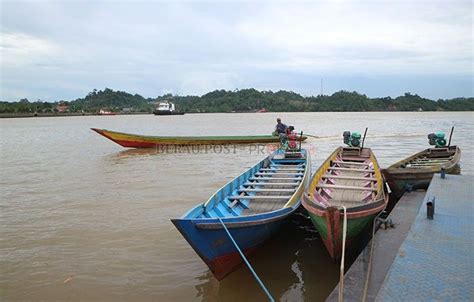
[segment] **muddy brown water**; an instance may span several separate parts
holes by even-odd
[[[474,132],[474,116],[472,112],[437,113],[284,113],[246,114],[194,114],[160,117],[149,115],[127,116],[100,116],[10,119],[0,119],[1,150],[0,178],[0,301],[117,301],[261,301],[266,298],[247,269],[242,267],[221,282],[216,281],[208,269],[168,220],[173,217],[179,217],[196,204],[204,201],[217,189],[265,156],[271,148],[267,146],[241,146],[229,149],[173,150],[157,152],[153,150],[126,150],[91,131],[90,127],[153,135],[239,135],[271,133],[277,116],[307,133],[321,136],[302,144],[312,152],[313,171],[341,143],[343,130],[370,130],[365,145],[372,147],[382,168],[429,145],[425,134],[441,130],[448,133],[451,126],[456,126],[452,143],[462,146],[462,173],[473,174],[472,136]],[[339,268],[330,259],[315,230],[303,215],[299,214],[291,219],[276,237],[266,243],[250,260],[274,297],[282,301],[322,301],[337,283]]]

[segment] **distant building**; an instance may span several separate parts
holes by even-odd
[[[118,113],[114,112],[113,112],[105,108],[102,108],[100,109],[98,114],[101,115],[115,115]]]
[[[67,104],[63,103],[59,103],[56,107],[57,108],[55,108],[57,112],[62,113],[67,112],[69,110],[69,106]]]

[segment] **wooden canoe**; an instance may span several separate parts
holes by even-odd
[[[243,252],[248,255],[275,233],[284,220],[300,206],[300,198],[310,177],[310,156],[306,150],[301,150],[301,157],[297,158],[285,156],[285,152],[279,149],[263,160],[221,188],[205,202],[194,207],[181,218],[170,220],[195,251],[208,266],[218,280],[223,279],[240,265],[242,261],[238,252],[227,235],[218,218],[222,220]]]
[[[364,230],[371,226],[375,217],[384,209],[388,201],[388,196],[385,192],[384,181],[377,161],[370,148],[348,148],[338,147],[321,166],[314,175],[307,190],[303,196],[302,203],[319,233],[329,253],[333,259],[338,260],[341,256],[342,248],[343,222],[344,214],[342,206],[347,208],[347,227],[346,248],[350,249]]]
[[[120,145],[124,147],[133,148],[154,148],[165,145],[210,145],[233,144],[269,143],[277,143],[280,141],[278,136],[266,135],[244,136],[165,136],[150,136],[131,134],[113,131],[111,131],[104,129],[90,128],[94,131]],[[297,139],[303,141],[307,139],[307,137],[302,136]]]
[[[393,192],[394,197],[399,198],[408,189],[427,189],[434,173],[440,173],[444,169],[447,174],[460,174],[461,169],[459,163],[461,156],[461,149],[457,146],[450,146],[443,148],[429,148],[415,154],[397,162],[386,169],[382,171]]]

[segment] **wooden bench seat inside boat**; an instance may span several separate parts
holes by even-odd
[[[239,192],[273,192],[277,193],[286,192],[291,192],[291,193],[295,191],[294,189],[270,189],[264,188],[266,189],[240,189]]]
[[[286,182],[288,183],[280,182],[248,182],[243,184],[245,186],[292,186],[296,187],[299,186],[299,182]]]
[[[364,160],[364,158],[369,158],[370,156],[370,151],[366,148],[362,149],[355,147],[344,147],[342,150],[342,160],[365,161]]]
[[[364,201],[368,196],[365,191],[345,190],[337,190],[333,192],[331,194],[332,199],[328,200],[328,201],[332,206],[333,202],[333,201],[348,202],[359,203],[357,204],[363,203],[367,203]]]
[[[367,169],[353,168],[335,167],[330,167],[329,170],[342,171],[360,172],[371,173],[376,172],[372,169]]]
[[[248,179],[254,181],[265,180],[300,180],[303,178],[301,177],[252,177]]]
[[[280,201],[276,200],[273,201],[269,200],[264,201],[262,200],[263,201],[258,201],[258,203],[253,203],[252,205],[249,209],[245,209],[242,213],[242,215],[247,216],[266,212],[280,209],[280,208],[285,204]]]
[[[362,162],[346,161],[334,161],[331,163],[340,164],[352,165],[359,166],[369,166],[369,163]]]
[[[369,203],[368,201],[362,201],[364,200],[358,201],[342,200],[338,200],[332,199],[330,201],[331,206],[346,206],[347,208],[356,207],[360,206],[364,204]]]
[[[254,174],[257,176],[262,176],[279,175],[303,175],[303,173],[301,172],[268,172],[258,172]]]
[[[358,180],[371,181],[375,181],[377,180],[376,178],[366,177],[354,176],[340,175],[326,174],[321,177],[323,178],[335,179],[339,179]]]
[[[280,209],[287,203],[300,185],[304,175],[305,167],[305,160],[300,158],[288,158],[288,154],[278,154],[274,156],[272,161],[262,167],[250,177],[248,179],[237,192],[237,194],[229,197],[233,204],[237,204],[240,201],[249,204],[241,213],[243,216],[263,213]]]
[[[303,171],[306,169],[302,168],[297,168],[299,167],[291,168],[280,168],[276,167],[278,168],[261,168],[260,171],[291,171]]]
[[[241,199],[251,199],[255,200],[260,199],[284,199],[282,200],[288,199],[292,196],[291,195],[287,196],[267,195],[255,195],[251,196],[245,195],[237,195],[233,196],[230,196],[229,198],[230,200]]]
[[[356,205],[362,203],[366,203],[366,199],[372,194],[377,191],[377,179],[373,176],[367,177],[363,177],[364,174],[373,175],[368,173],[374,173],[374,169],[346,168],[330,167],[327,172],[323,175],[321,179],[323,182],[318,184],[316,188],[321,194],[324,189],[325,195],[330,198],[327,202],[333,206],[333,201],[339,201],[338,205],[344,205],[347,201],[350,205],[352,201]],[[337,172],[337,175],[331,174],[330,171]]]
[[[445,157],[449,157],[454,155],[456,151],[448,148],[432,148],[425,154],[430,158],[437,158],[441,157],[441,158]]]
[[[377,191],[377,189],[373,187],[355,186],[340,185],[336,184],[337,185],[327,184],[320,184],[316,187],[319,188],[337,189],[348,190],[352,190],[373,191]]]

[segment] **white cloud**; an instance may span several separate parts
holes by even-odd
[[[242,82],[238,75],[228,72],[220,72],[198,71],[194,71],[183,74],[180,79],[181,85],[177,92],[181,94],[185,94],[189,91],[192,91],[196,94],[204,94],[211,91],[216,90],[216,86],[219,89],[226,89],[230,90],[234,88],[236,84]]]
[[[250,18],[239,24],[239,30],[250,38],[255,43],[262,43],[269,53],[285,54],[286,61],[263,62],[263,67],[272,67],[283,69],[291,68],[299,70],[318,69],[333,72],[344,72],[397,73],[402,72],[412,74],[428,73],[471,74],[469,63],[472,59],[472,20],[465,17],[466,13],[462,8],[453,8],[448,4],[432,4],[431,10],[427,11],[427,3],[419,3],[415,5],[390,3],[379,3],[351,2],[336,6],[332,4],[292,5],[270,6],[261,18]],[[443,17],[447,9],[453,14],[448,20]]]
[[[32,98],[42,97],[61,98],[82,96],[94,88],[109,87],[153,96],[164,91],[186,94],[201,94],[209,90],[225,88],[230,89],[257,86],[287,88],[292,80],[286,75],[294,75],[293,79],[341,75],[355,77],[364,76],[457,77],[472,78],[472,4],[468,1],[381,1],[257,2],[198,3],[194,2],[144,2],[139,4],[123,2],[2,2],[1,44],[2,98],[15,99],[27,96],[17,92],[29,90]],[[312,86],[299,86],[292,89],[312,90]]]
[[[26,66],[45,63],[51,58],[59,54],[59,47],[53,43],[45,39],[43,39],[27,34],[21,33],[1,32],[0,49],[1,56],[0,57],[2,68],[22,68]]]

